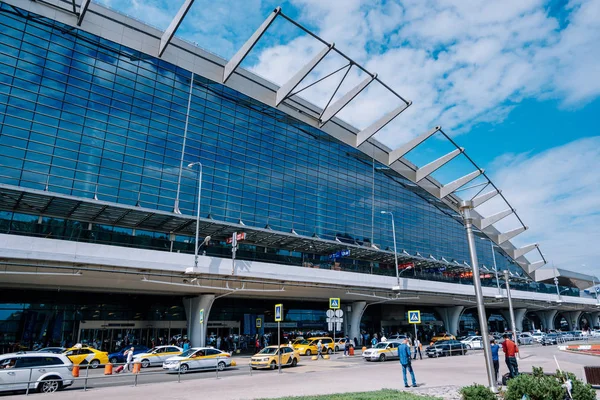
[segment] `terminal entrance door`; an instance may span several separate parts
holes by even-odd
[[[91,345],[103,351],[112,352],[120,349],[124,346],[137,344],[151,347],[170,343],[172,339],[178,340],[187,334],[186,321],[88,321],[80,323],[79,332],[77,342],[84,344]]]
[[[228,345],[224,340],[230,336],[228,335],[233,335],[234,348],[232,350],[239,348],[240,322],[238,321],[209,321],[207,325],[207,345],[225,350],[229,350]],[[217,338],[221,338],[220,342]]]

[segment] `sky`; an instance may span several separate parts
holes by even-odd
[[[374,138],[393,148],[439,124],[492,179],[530,229],[512,240],[518,246],[538,242],[550,265],[600,275],[600,105],[600,0],[506,0],[501,2],[480,0],[290,0],[280,2],[269,0],[196,0],[176,35],[228,60],[276,6],[372,72],[394,90],[414,103]],[[241,65],[280,85],[325,46],[279,17]],[[398,106],[398,100],[377,84],[372,84],[337,116],[362,129],[387,111]],[[184,0],[95,0],[164,31]],[[437,134],[406,157],[420,166],[448,152],[452,148]],[[345,70],[302,92],[302,96],[320,106],[325,106]],[[444,184],[473,170],[468,161],[456,158],[433,175]],[[345,65],[341,57],[330,53],[307,79],[309,83]],[[355,68],[351,68],[334,101],[365,77]],[[481,209],[484,217],[507,207],[495,199]],[[519,226],[512,215],[496,225],[503,231]]]

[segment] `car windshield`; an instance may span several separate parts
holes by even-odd
[[[188,349],[188,350],[182,353],[181,356],[184,357],[189,357],[197,351],[198,350],[192,349]]]
[[[385,348],[387,347],[387,343],[379,343],[375,346],[374,347],[374,348],[381,349],[381,348]]]
[[[294,342],[294,344],[305,345],[307,345],[309,342],[307,340],[301,339],[303,340],[298,340]]]
[[[271,347],[267,347],[263,349],[257,354],[276,354],[277,350],[277,348]]]

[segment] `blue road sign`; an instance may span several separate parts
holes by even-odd
[[[328,255],[329,259],[336,259],[338,258],[350,256],[350,250],[346,249],[347,250],[336,251],[338,252]]]
[[[283,321],[283,305],[281,304],[276,304],[275,307],[275,319],[274,317],[275,322],[279,322]]]
[[[329,308],[332,309],[340,309],[340,298],[330,298],[329,301]]]
[[[408,322],[411,324],[420,324],[421,322],[420,311],[416,310],[412,311],[408,311]]]

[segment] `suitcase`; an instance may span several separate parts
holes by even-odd
[[[505,386],[507,385],[508,380],[512,379],[511,378],[510,375],[510,373],[505,373],[502,377],[502,385]]]
[[[115,373],[121,373],[124,369],[124,365],[119,366],[117,369],[116,367]]]

